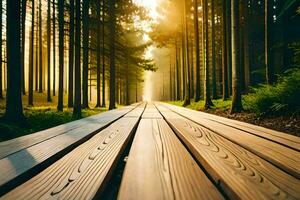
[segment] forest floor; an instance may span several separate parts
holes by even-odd
[[[266,116],[262,117],[258,115],[247,110],[247,107],[242,113],[234,114],[230,114],[231,100],[226,101],[218,100],[213,100],[214,107],[208,110],[204,110],[204,101],[196,102],[191,102],[191,105],[187,106],[187,108],[191,109],[205,112],[232,119],[241,121],[260,126],[287,133],[293,135],[300,136],[300,116]],[[183,101],[170,101],[166,103],[168,103],[179,106],[183,106]]]
[[[65,107],[63,112],[57,112],[57,97],[52,97],[52,102],[48,103],[46,99],[46,94],[42,93],[34,93],[34,106],[27,106],[28,99],[27,95],[23,96],[23,103],[24,113],[27,120],[25,123],[15,124],[5,122],[2,117],[5,111],[5,99],[0,100],[0,142],[18,137],[46,129],[57,126],[61,124],[67,123],[75,120],[72,115],[73,109]],[[82,117],[86,117],[100,113],[109,110],[106,108],[93,108],[95,109],[88,109],[82,110]],[[67,102],[67,95],[65,98],[64,102]],[[92,108],[96,105],[90,105],[91,108]]]

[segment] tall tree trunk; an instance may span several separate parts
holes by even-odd
[[[106,107],[106,92],[105,94],[106,88],[106,78],[105,61],[105,19],[105,0],[103,0],[102,3],[102,107]]]
[[[74,97],[73,91],[74,87],[74,81],[73,77],[74,71],[74,0],[70,0],[70,16],[69,35],[69,73],[68,92],[68,107],[70,108],[74,106],[74,101],[73,103]]]
[[[125,85],[126,89],[126,105],[129,105],[130,103],[130,89],[129,76],[129,72],[128,74],[129,68],[129,64],[127,59],[126,64],[126,72],[127,72],[125,76],[126,81]]]
[[[43,62],[42,58],[43,44],[42,39],[43,41],[42,34],[42,7],[41,0],[39,0],[39,85],[38,89],[39,93],[42,93],[43,91]]]
[[[212,33],[212,97],[213,99],[217,99],[217,88],[216,81],[217,83],[216,76],[216,52],[215,41],[216,43],[215,36],[216,36],[215,33],[215,0],[211,0],[211,14],[212,30],[211,35]]]
[[[184,18],[182,22],[182,26],[181,43],[181,63],[182,79],[182,98],[184,101],[186,94],[186,70],[185,53],[185,41],[184,32],[185,34]]]
[[[115,25],[116,21],[115,10],[115,0],[110,0],[108,4],[109,9],[109,28],[110,34],[109,38],[110,56],[110,101],[109,110],[115,109],[116,108],[115,104],[116,100],[115,98],[116,88],[115,80],[116,78],[115,59]]]
[[[96,107],[100,107],[101,105],[101,25],[100,21],[101,17],[101,1],[97,1],[99,2],[96,2],[97,16],[97,52],[97,56],[96,54],[97,60],[97,98]]]
[[[231,3],[231,22],[232,42],[232,100],[231,113],[233,113],[240,112],[242,109],[242,105],[240,89],[240,49],[239,40],[240,42],[239,35],[239,0],[232,0]]]
[[[37,15],[36,26],[36,30],[35,47],[35,89],[36,93],[38,90],[38,86],[39,78],[38,80],[39,74],[39,44],[38,46],[39,42],[39,19],[38,21],[39,12],[37,8],[36,17]]]
[[[271,32],[272,16],[271,11],[272,7],[271,2],[270,0],[265,0],[265,64],[266,76],[266,80],[267,84],[273,84],[274,82],[274,72],[271,61],[271,41],[272,43],[271,36]]]
[[[0,26],[0,99],[3,99],[3,73],[2,74],[3,68],[3,63],[2,50],[3,52],[2,43],[2,26]],[[0,24],[2,24],[2,15],[3,3],[1,0],[0,5]]]
[[[229,98],[228,87],[228,70],[227,72],[228,66],[228,54],[229,54],[227,46],[227,31],[228,22],[227,24],[226,6],[226,1],[223,1],[222,4],[222,18],[223,24],[222,43],[222,85],[223,101],[227,100]]]
[[[78,119],[79,118],[81,118],[81,45],[80,47],[81,41],[81,20],[80,22],[81,16],[81,11],[80,0],[76,0],[76,5],[75,10],[76,14],[75,23],[75,96],[74,103],[73,116]]]
[[[82,108],[84,109],[89,108],[88,101],[88,80],[89,60],[89,0],[85,0],[84,2],[83,0],[83,7],[82,11],[83,19],[83,61],[82,80],[82,100],[83,100],[82,104]]]
[[[15,122],[21,122],[21,120],[24,120],[22,101],[21,90],[21,59],[20,48],[21,50],[20,41],[20,0],[16,0],[12,1],[6,1],[7,5],[7,21],[6,25],[7,41],[7,88],[6,109],[4,117],[8,120]]]
[[[243,2],[244,12],[244,34],[243,32],[244,38],[244,66],[245,84],[245,89],[248,90],[250,85],[250,68],[249,51],[249,28],[248,15],[249,17],[248,10],[248,1],[244,1],[246,2]]]
[[[53,17],[52,15],[53,25],[53,39],[52,37],[53,43],[53,81],[52,79],[53,83],[53,96],[56,96],[56,15],[55,0],[53,0],[52,8],[53,12],[52,11]]]
[[[34,27],[35,9],[35,5],[33,0],[32,2],[32,18],[31,23],[30,40],[30,46],[29,69],[28,74],[29,72],[28,80],[29,84],[28,91],[28,104],[29,106],[33,106],[33,80],[34,62]]]
[[[204,65],[205,67],[205,86],[204,84],[205,92],[205,109],[209,109],[213,104],[211,100],[210,93],[209,67],[209,46],[208,27],[208,4],[207,0],[202,0],[203,10],[203,17],[204,37],[203,46],[205,50],[204,59],[203,59],[205,63]]]
[[[63,111],[63,96],[64,78],[64,0],[58,0],[58,5],[59,23],[59,82],[58,101],[58,105],[57,107],[58,111]]]
[[[50,69],[51,61],[51,4],[50,0],[48,0],[47,3],[47,101],[50,102],[52,101],[51,96],[51,72],[50,74],[51,67]]]
[[[188,24],[187,17],[188,19],[187,10],[187,4],[186,0],[184,0],[184,28],[185,32],[184,36],[185,42],[185,49],[186,67],[186,78],[185,82],[186,86],[185,98],[183,106],[191,105],[190,104],[190,94],[191,90],[190,81],[190,71],[189,54],[189,48],[188,31]]]
[[[179,101],[181,96],[180,80],[180,67],[179,62],[178,47],[177,40],[175,40],[175,49],[176,53],[175,51],[176,56],[175,54],[176,60],[176,81],[177,79],[176,84],[177,84],[176,89],[177,87],[176,96],[176,100]]]
[[[226,2],[226,12],[227,28],[226,33],[227,39],[226,37],[227,45],[227,65],[228,83],[228,89],[229,95],[232,94],[232,55],[231,32],[231,0],[225,0]]]
[[[22,0],[22,17],[21,15],[22,21],[22,37],[21,54],[21,86],[22,94],[24,95],[26,94],[25,87],[25,76],[24,72],[25,66],[25,37],[26,33],[25,29],[26,21],[26,12],[27,0]]]

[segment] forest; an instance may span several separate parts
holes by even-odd
[[[0,7],[0,89],[0,129],[1,141],[38,131],[94,114],[142,101],[161,101],[273,128],[299,136],[300,124],[300,1],[294,0],[147,0],[0,0]]]

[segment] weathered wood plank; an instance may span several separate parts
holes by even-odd
[[[163,119],[142,119],[139,125],[129,156],[125,169],[118,197],[121,200],[131,199],[156,200],[181,199],[191,200],[194,199],[222,199],[222,196],[206,176],[166,123]]]
[[[160,119],[158,118],[162,119],[162,116],[158,111],[153,103],[148,103],[144,112],[142,116],[143,119]]]
[[[166,111],[160,110],[162,114],[172,128],[194,156],[195,157],[229,197],[233,199],[300,199],[300,180],[281,170],[275,166],[246,149],[205,127],[198,124],[171,111]],[[237,139],[242,140],[242,138]]]
[[[40,199],[92,199],[98,191],[103,189],[107,180],[108,176],[115,166],[117,160],[128,142],[131,135],[139,120],[139,118],[129,117],[131,118],[123,117],[99,133],[94,136],[89,140],[78,147],[71,152],[31,179],[13,190],[1,198],[4,199],[21,199],[25,200]]]
[[[24,136],[0,143],[0,159],[26,148],[27,148],[41,142],[66,133],[74,130],[90,123],[98,123],[98,121],[103,124],[111,122],[116,120],[129,112],[139,105],[133,105],[135,106],[130,106],[115,110],[106,112],[79,120],[78,120],[55,127],[42,131],[32,134]]]
[[[211,114],[193,110],[176,106],[164,103],[160,103],[159,105],[162,105],[180,114],[193,120],[197,121],[198,118],[203,118],[214,121],[218,123],[219,123],[230,126],[234,128],[239,129],[254,135],[270,140],[288,147],[294,149],[298,151],[300,151],[300,138],[292,135],[273,130],[259,126],[254,125],[247,123],[218,116]]]
[[[297,151],[284,145],[266,139],[242,130],[234,128],[234,127],[222,124],[215,121],[206,119],[198,115],[194,112],[188,112],[187,110],[183,110],[179,109],[180,115],[188,118],[204,127],[205,127],[235,143],[243,147],[262,158],[270,162],[285,171],[299,179],[300,179],[300,153]]]
[[[110,113],[111,117],[107,116],[102,118],[103,115],[96,116],[92,118],[86,119],[84,120],[85,124],[69,131],[47,140],[41,142],[12,154],[0,160],[0,169],[1,173],[0,180],[0,195],[10,190],[17,185],[25,181],[29,178],[37,173],[73,149],[77,146],[90,138],[95,134],[109,125],[126,113],[124,113],[125,110],[121,111],[117,111],[113,113]],[[143,104],[134,109],[140,109],[146,106]]]

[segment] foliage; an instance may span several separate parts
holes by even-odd
[[[244,97],[244,108],[251,111],[256,113],[256,114],[265,116],[268,115],[275,115],[275,116],[289,113],[296,114],[300,112],[300,69],[294,69],[286,72],[283,76],[279,77],[278,83],[275,85],[262,85],[258,88],[253,88],[254,93],[252,93]]]
[[[300,68],[300,42],[294,42],[296,43],[289,44],[289,48],[293,51],[294,56],[293,57],[293,66],[299,68]]]

